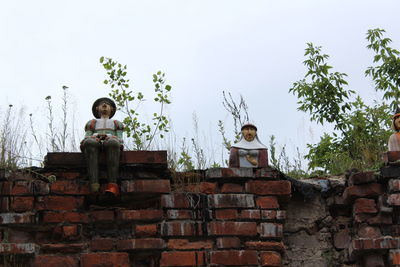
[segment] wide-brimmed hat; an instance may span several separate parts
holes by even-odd
[[[246,127],[251,127],[255,129],[257,132],[257,127],[253,124],[249,123],[245,123],[247,124],[242,125],[241,130],[242,130]]]
[[[105,97],[101,98],[100,98],[95,101],[92,106],[92,113],[95,117],[96,118],[100,118],[100,117],[96,109],[97,106],[103,102],[107,102],[113,109],[110,115],[110,119],[111,118],[115,115],[116,110],[116,106],[115,102],[112,99]]]

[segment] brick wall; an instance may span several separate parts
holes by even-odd
[[[48,154],[46,168],[21,171],[2,175],[0,183],[0,256],[10,266],[16,266],[17,260],[23,266],[189,266],[281,266],[285,251],[283,241],[283,224],[286,217],[285,208],[291,196],[291,182],[282,179],[280,172],[268,168],[260,169],[239,169],[219,168],[193,174],[183,173],[173,175],[166,169],[166,152],[124,152],[120,172],[121,197],[112,198],[102,194],[92,194],[90,190],[81,154],[67,153]],[[197,180],[196,184],[171,182]],[[105,178],[105,171],[101,169],[101,178]]]
[[[90,192],[82,154],[64,153],[49,154],[45,168],[26,169],[11,173],[0,171],[0,266],[134,266],[138,267],[165,266],[310,266],[375,266],[400,266],[400,165],[389,159],[394,156],[388,152],[385,165],[380,171],[354,172],[342,177],[319,178],[295,181],[270,168],[254,169],[219,168],[191,173],[171,173],[166,167],[166,152],[124,152],[121,160],[120,177],[121,197],[115,198]],[[104,165],[100,169],[101,183],[106,184]]]

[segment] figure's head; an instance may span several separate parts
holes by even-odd
[[[93,115],[97,118],[99,118],[103,115],[107,116],[111,119],[114,115],[116,111],[116,106],[113,100],[110,99],[105,97],[106,98],[100,98],[98,99],[93,103],[92,110]]]
[[[392,128],[396,131],[400,131],[400,109],[397,105],[396,110],[394,116],[393,114],[392,123]]]
[[[251,124],[247,123],[249,124],[244,124],[241,129],[242,135],[245,140],[249,142],[253,141],[257,135],[257,127],[255,125]]]

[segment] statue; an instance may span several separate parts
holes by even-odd
[[[260,142],[257,136],[257,126],[248,123],[243,125],[241,129],[242,136],[238,143],[232,145],[230,150],[229,167],[250,167],[254,168],[259,167],[267,167],[268,163],[268,158],[267,147]]]
[[[400,109],[398,106],[393,117],[392,123],[392,127],[396,132],[392,134],[389,138],[388,147],[388,151],[400,151]]]
[[[88,122],[85,127],[85,137],[81,142],[81,149],[83,152],[86,160],[91,189],[92,192],[98,192],[100,187],[98,174],[99,172],[99,168],[98,164],[100,152],[104,151],[106,158],[108,181],[105,192],[118,196],[119,194],[119,188],[117,183],[120,155],[120,151],[123,150],[123,142],[122,138],[123,132],[123,124],[117,120],[111,120],[116,111],[116,106],[113,100],[106,98],[99,98],[93,103],[92,112],[96,119],[93,119]]]

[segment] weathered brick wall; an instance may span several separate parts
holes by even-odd
[[[354,172],[342,177],[319,178],[300,181],[291,180],[279,172],[270,168],[256,169],[237,169],[221,168],[191,173],[171,173],[166,167],[166,152],[135,152],[122,154],[120,173],[121,196],[116,198],[90,193],[82,154],[50,154],[45,168],[23,170],[12,173],[0,172],[0,266],[195,266],[354,266],[400,266],[400,165],[389,159],[394,156],[388,153],[385,167],[378,171]],[[104,167],[100,171],[102,184],[106,184]]]
[[[121,196],[116,199],[100,194],[91,193],[80,155],[49,154],[46,168],[12,173],[0,178],[0,244],[1,264],[8,266],[168,266],[281,266],[285,251],[285,247],[282,241],[286,207],[291,195],[291,182],[282,179],[280,172],[268,168],[260,169],[237,169],[219,168],[193,174],[173,174],[176,179],[171,179],[171,174],[166,168],[166,152],[139,152],[143,154],[124,155],[120,172]],[[195,185],[173,184],[174,180],[189,180],[193,178],[200,182]],[[103,169],[100,174],[104,178],[105,173]]]

